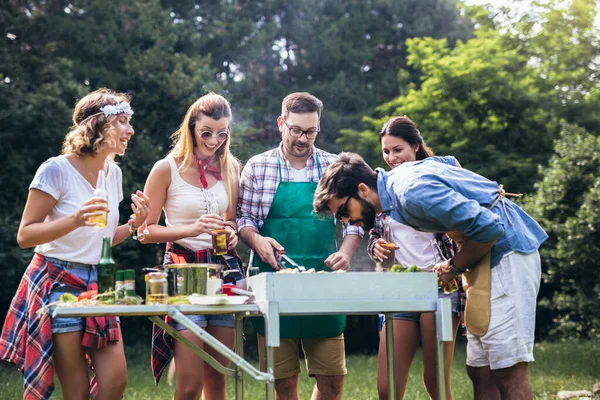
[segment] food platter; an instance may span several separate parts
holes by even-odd
[[[247,303],[250,298],[247,296],[237,296],[215,295],[197,295],[193,294],[187,297],[187,299],[191,305],[239,305]]]

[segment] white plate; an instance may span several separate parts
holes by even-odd
[[[196,305],[240,305],[245,303],[250,298],[247,296],[233,296],[211,295],[191,295],[187,297],[187,298],[190,303]]]

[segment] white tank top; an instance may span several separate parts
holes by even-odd
[[[442,261],[441,257],[435,247],[435,234],[431,233],[418,231],[409,226],[400,223],[390,218],[389,221],[392,235],[392,239],[399,248],[395,253],[396,260],[405,268],[416,264],[420,269],[430,271],[435,264]]]
[[[208,212],[210,204],[216,204],[219,210],[214,213],[221,215],[227,210],[229,203],[225,186],[223,181],[218,181],[215,185],[210,188],[206,189],[196,187],[184,181],[179,172],[175,161],[172,156],[168,156],[167,159],[169,163],[171,172],[171,183],[167,190],[167,194],[163,210],[165,214],[165,223],[167,227],[181,226],[191,224]],[[199,236],[180,239],[176,243],[189,249],[195,251],[206,249],[212,247],[212,237],[208,234],[200,234]]]

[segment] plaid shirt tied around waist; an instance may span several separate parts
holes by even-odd
[[[158,326],[153,323],[151,359],[151,366],[155,381],[157,386],[165,368],[168,366],[174,354],[174,346],[175,342],[174,338]],[[172,264],[171,252],[184,257],[188,263],[217,263],[217,259],[211,249],[206,249],[194,251],[168,241],[166,248],[164,265]],[[164,321],[174,327],[175,321],[167,315]],[[237,253],[233,254],[238,257]]]
[[[49,313],[38,313],[38,311],[48,304],[51,290],[60,285],[67,285],[80,290],[87,290],[85,283],[64,269],[52,265],[43,256],[36,253],[26,270],[8,311],[0,339],[0,360],[15,364],[24,376],[24,390],[23,399],[49,399],[54,389],[54,370],[52,362],[52,338],[51,319]],[[102,349],[110,342],[118,341],[120,337],[118,323],[116,317],[87,317],[81,346]]]

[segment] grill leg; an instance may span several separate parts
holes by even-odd
[[[243,316],[235,315],[235,350],[237,354],[243,357]],[[235,368],[236,375],[235,378],[235,400],[243,400],[244,394],[243,376],[243,372],[241,368],[236,365]]]
[[[388,390],[389,396],[387,397],[391,400],[395,400],[396,396],[394,365],[393,321],[392,317],[392,313],[386,313],[385,316],[386,340],[387,370],[388,368]]]

